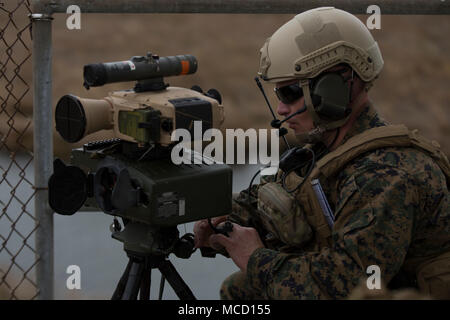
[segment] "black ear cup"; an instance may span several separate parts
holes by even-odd
[[[343,76],[338,73],[326,73],[313,82],[311,92],[311,98],[316,112],[320,118],[333,121],[343,119],[351,113],[351,108],[349,108],[350,98],[350,89],[343,77]]]

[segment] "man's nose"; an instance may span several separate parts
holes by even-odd
[[[285,104],[281,102],[279,102],[277,109],[277,113],[281,116],[285,116],[289,114],[290,112],[290,108]]]

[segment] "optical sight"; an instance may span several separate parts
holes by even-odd
[[[122,61],[105,63],[89,64],[84,67],[84,86],[88,89],[91,87],[101,86],[105,84],[117,82],[134,81],[163,78],[164,77],[192,74],[197,71],[197,61],[195,57],[191,55],[182,55],[162,57],[148,53],[146,56],[135,56],[126,61]],[[134,89],[137,93],[144,88],[139,87]]]
[[[141,144],[156,143],[163,146],[171,145],[171,135],[173,130],[181,128],[193,131],[193,121],[202,121],[203,131],[221,126],[224,119],[221,94],[213,88],[204,93],[197,85],[191,89],[171,87],[164,83],[163,77],[192,74],[197,71],[197,59],[191,55],[181,55],[165,57],[149,54],[146,56],[136,56],[127,61],[93,64],[89,64],[84,67],[84,83],[87,88],[91,86],[99,86],[109,83],[123,81],[137,81],[133,90],[126,90],[113,92],[103,99],[88,99],[66,94],[58,101],[55,112],[56,129],[64,140],[71,143],[78,142],[87,135],[102,130],[113,130],[115,137],[127,141]]]

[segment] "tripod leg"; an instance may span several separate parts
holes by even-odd
[[[140,287],[144,270],[144,261],[132,261],[126,285],[122,295],[122,300],[136,300]]]
[[[146,267],[143,272],[141,284],[140,286],[139,297],[140,300],[149,300],[150,298],[151,277],[151,268],[147,269]]]
[[[163,276],[165,277],[176,293],[180,300],[196,300],[196,299],[189,287],[187,285],[178,273],[172,263],[167,260],[165,260],[160,263],[158,267]]]
[[[121,300],[122,296],[128,280],[128,277],[132,263],[132,261],[130,258],[129,260],[125,270],[120,279],[115,290],[111,299],[112,300]]]

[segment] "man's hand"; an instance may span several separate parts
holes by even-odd
[[[228,233],[228,237],[221,234],[212,234],[209,238],[209,243],[214,249],[219,250],[224,247],[236,265],[246,274],[248,261],[251,255],[256,249],[264,247],[264,246],[255,228],[244,227],[233,223],[233,230]]]
[[[205,247],[211,247],[209,240],[210,236],[215,233],[214,232],[211,228],[207,220],[208,219],[204,219],[196,222],[195,222],[193,230],[194,234],[194,240],[195,246],[196,248]],[[215,226],[216,226],[220,223],[225,221],[226,220],[228,216],[219,216],[221,217],[216,217],[211,219],[211,223]]]

